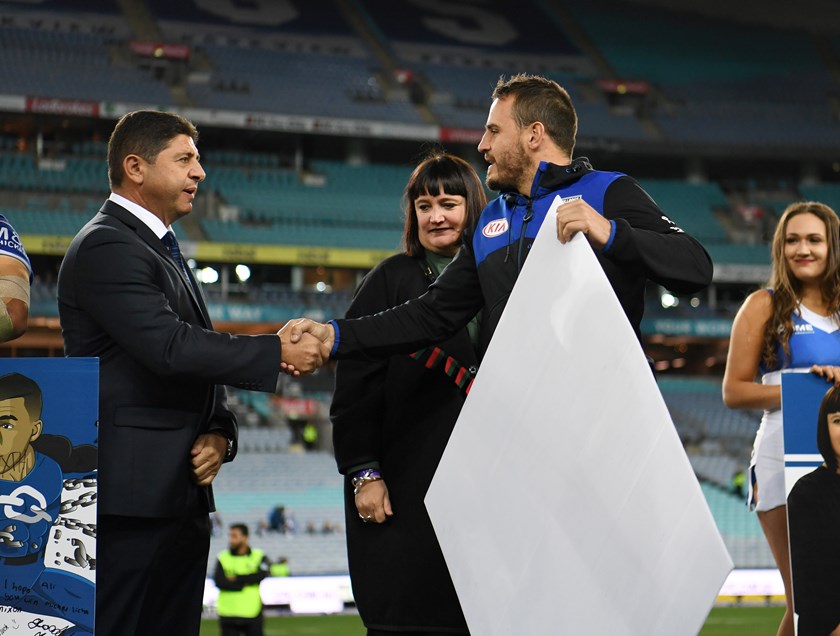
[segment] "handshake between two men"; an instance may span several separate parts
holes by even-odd
[[[287,322],[285,326],[277,332],[282,344],[281,361],[281,367],[284,373],[295,376],[311,373],[325,364],[329,359],[335,337],[334,330],[331,324],[318,323],[308,319],[295,319]]]

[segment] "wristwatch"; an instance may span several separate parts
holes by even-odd
[[[354,495],[358,494],[361,488],[366,482],[379,480],[382,479],[381,473],[377,470],[368,468],[358,472],[351,478],[351,484],[354,490]]]

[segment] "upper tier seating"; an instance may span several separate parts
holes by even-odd
[[[663,93],[665,99],[648,105],[648,112],[667,140],[695,144],[733,146],[834,148],[840,141],[840,136],[830,98],[834,91],[832,78],[809,34],[802,31],[781,30],[695,16],[688,20],[684,14],[666,10],[597,0],[592,2],[570,4],[569,9],[593,41],[599,51],[621,79],[649,82]]]
[[[702,242],[724,242],[728,239],[725,229],[715,217],[713,212],[715,208],[727,208],[728,204],[724,195],[719,186],[713,183],[694,184],[676,180],[668,180],[644,179],[639,182],[666,215],[671,215],[676,224]]]
[[[117,101],[164,105],[172,103],[172,98],[165,84],[131,64],[117,64],[111,54],[109,37],[97,34],[2,27],[0,31],[0,85],[4,94],[17,94],[35,97],[73,99],[95,101]]]
[[[215,67],[208,82],[188,84],[188,94],[197,105],[211,108],[255,112],[273,112],[310,116],[389,121],[420,124],[424,123],[406,95],[388,99],[371,88],[376,86],[376,64],[372,59],[364,57],[290,52],[209,44],[201,48]]]

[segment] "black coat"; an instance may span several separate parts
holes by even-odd
[[[381,361],[345,360],[338,363],[335,392],[331,412],[336,460],[343,475],[352,467],[379,462],[395,514],[385,524],[362,523],[356,508],[349,476],[345,479],[345,501],[349,564],[355,600],[367,628],[399,631],[420,630],[431,632],[467,633],[465,620],[423,500],[464,401],[464,393],[443,370],[443,364],[428,370],[423,363],[403,353]],[[346,316],[353,317],[378,312],[421,295],[429,284],[419,260],[401,254],[388,258],[370,272],[362,283]],[[474,367],[478,360],[465,329],[438,346],[465,367]]]
[[[794,604],[795,611],[799,615],[798,632],[799,636],[824,636],[840,625],[840,594],[837,587],[836,579],[840,563],[840,550],[838,546],[837,533],[840,526],[840,476],[823,465],[801,477],[794,485],[788,498],[788,512]]]

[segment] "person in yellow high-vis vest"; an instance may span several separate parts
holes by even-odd
[[[249,547],[249,528],[244,524],[232,524],[229,530],[229,548],[219,553],[214,575],[214,581],[219,590],[219,596],[217,602],[217,611],[220,620],[221,636],[263,636],[263,626],[262,603],[258,584],[269,575],[270,563],[262,550]]]

